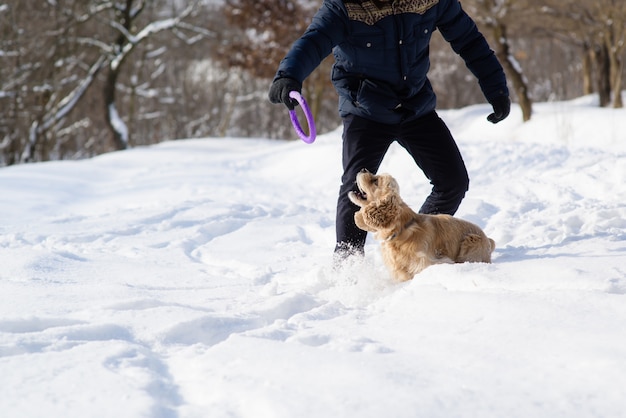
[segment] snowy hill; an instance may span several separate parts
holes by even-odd
[[[493,264],[434,265],[406,284],[393,283],[382,264],[376,241],[369,239],[364,263],[335,271],[331,268],[336,195],[340,176],[340,131],[322,136],[313,144],[236,138],[173,141],[84,160],[15,166],[0,169],[0,380],[0,415],[7,418],[136,417],[318,417],[626,417],[626,110],[598,109],[590,96],[569,102],[537,104],[532,122],[523,125],[516,106],[508,120],[494,126],[485,121],[488,105],[441,112],[459,143],[471,176],[470,190],[457,215],[480,225],[497,243]],[[406,203],[419,208],[430,187],[403,149],[392,147],[381,170],[397,177]]]

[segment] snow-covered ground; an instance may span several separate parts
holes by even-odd
[[[340,176],[340,130],[320,137],[314,144],[237,138],[172,141],[81,161],[64,161],[0,168],[0,416],[5,418],[140,417],[300,417],[429,417],[626,417],[626,110],[598,109],[590,96],[569,102],[536,104],[532,122],[523,125],[517,106],[508,120],[494,126],[484,120],[490,109],[486,104],[440,113],[456,136],[470,172],[471,188],[457,215],[480,225],[497,243],[493,264],[465,264],[432,266],[408,283],[393,283],[382,264],[377,242],[369,238],[364,262],[335,271],[331,267],[334,238],[334,211]],[[417,209],[429,191],[429,184],[401,147],[392,147],[381,169],[397,177],[404,200]]]

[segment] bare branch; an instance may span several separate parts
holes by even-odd
[[[122,33],[126,38],[128,42],[121,49],[112,60],[110,65],[113,70],[117,69],[125,59],[130,52],[141,42],[151,36],[159,32],[171,29],[179,26],[182,20],[192,13],[193,10],[197,7],[198,1],[195,1],[185,9],[182,13],[175,17],[152,22],[147,25],[140,31],[136,35],[132,35],[118,24],[112,25]]]

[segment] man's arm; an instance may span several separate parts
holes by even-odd
[[[476,77],[485,96],[490,103],[500,97],[508,97],[509,93],[503,68],[484,37],[479,31],[474,21],[463,10],[458,0],[442,0],[440,4],[443,8],[438,18],[437,25],[443,36],[451,45],[454,51],[462,57],[470,70]]]
[[[294,42],[290,50],[280,64],[275,79],[285,77],[293,79],[301,83],[309,76],[332,51],[332,48],[342,41],[345,37],[347,32],[347,14],[341,2],[326,0],[313,18],[311,23],[303,35]]]

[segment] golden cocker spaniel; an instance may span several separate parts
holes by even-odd
[[[395,278],[405,282],[430,265],[444,263],[483,262],[491,263],[491,254],[495,248],[495,242],[486,236],[480,227],[470,222],[442,214],[433,215],[417,214],[400,198],[398,182],[388,174],[375,175],[363,169],[357,176],[358,191],[349,192],[349,199],[361,208],[355,214],[355,222],[360,229],[376,233],[376,238],[381,240],[383,260]]]

